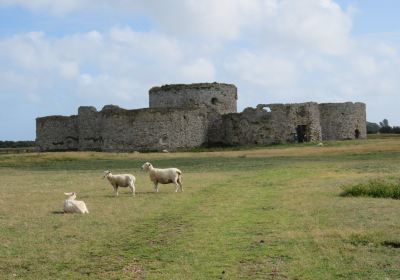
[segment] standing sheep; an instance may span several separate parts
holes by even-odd
[[[68,196],[68,199],[64,201],[64,209],[63,207],[64,213],[77,213],[82,214],[89,213],[89,212],[86,206],[85,202],[81,201],[75,200],[76,196],[76,193],[74,192],[71,192],[67,193],[63,193]]]
[[[182,180],[182,171],[176,168],[172,168],[162,169],[154,168],[151,163],[147,162],[143,164],[142,168],[144,171],[149,173],[150,179],[153,183],[154,184],[154,188],[153,188],[155,192],[158,192],[158,183],[165,184],[174,183],[176,187],[175,193],[179,191],[179,187],[181,191],[183,191]]]
[[[117,197],[118,195],[118,187],[128,187],[132,190],[132,195],[135,196],[135,182],[136,180],[134,176],[130,174],[120,174],[114,175],[109,171],[104,171],[104,173],[103,178],[107,178],[113,187]]]

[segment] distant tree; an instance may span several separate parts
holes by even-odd
[[[388,134],[393,133],[393,131],[392,127],[388,126],[384,126],[386,127],[381,127],[379,130],[379,132],[385,134],[385,133]]]
[[[379,131],[380,127],[377,123],[367,122],[367,133],[370,134],[377,134]]]
[[[389,124],[389,121],[386,119],[383,120],[383,121],[378,124],[380,125],[379,132],[382,133],[393,133],[393,129],[392,128]]]
[[[380,127],[389,127],[389,123],[387,119],[385,119],[381,122],[380,123]]]
[[[400,134],[400,127],[398,126],[393,126],[392,129],[392,133],[399,134]]]

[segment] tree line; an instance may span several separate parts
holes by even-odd
[[[19,148],[34,147],[35,145],[35,141],[0,141],[0,148]]]
[[[369,122],[367,122],[367,133],[370,134],[385,133],[400,134],[400,127],[398,126],[391,126],[389,125],[389,121],[386,119],[385,119],[381,122],[378,123],[380,124]]]

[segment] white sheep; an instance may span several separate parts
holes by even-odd
[[[120,174],[114,175],[109,171],[104,171],[104,173],[103,178],[107,178],[113,187],[117,197],[118,195],[118,187],[128,187],[132,190],[132,195],[135,196],[135,183],[136,179],[133,175],[129,174]]]
[[[63,207],[64,213],[77,213],[82,214],[89,213],[89,212],[86,206],[85,202],[81,201],[75,200],[76,196],[76,192],[71,192],[67,193],[63,193],[68,196],[68,199],[64,201],[64,209]]]
[[[182,171],[176,168],[172,168],[162,169],[154,168],[151,163],[147,162],[143,164],[142,168],[144,171],[149,173],[150,179],[153,183],[154,185],[153,190],[158,193],[158,183],[164,184],[173,183],[175,184],[176,188],[175,192],[178,192],[179,187],[181,191],[183,191],[182,182]]]

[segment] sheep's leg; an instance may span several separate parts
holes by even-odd
[[[178,185],[177,181],[174,181],[174,183],[176,187],[175,193],[176,192],[178,192],[179,188],[179,183]]]
[[[155,181],[154,186],[153,188],[154,192],[158,192],[158,183],[156,182]]]
[[[116,196],[120,195],[118,193],[118,186],[116,185],[115,184],[114,189]]]
[[[178,175],[177,182],[179,184],[181,192],[183,192],[182,180],[181,182],[182,178],[179,176]]]
[[[133,183],[130,187],[132,192],[132,196],[135,196],[135,186]]]

